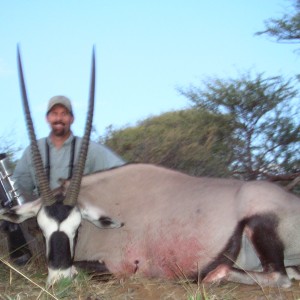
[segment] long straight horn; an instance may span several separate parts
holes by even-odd
[[[45,205],[50,205],[55,201],[53,194],[49,186],[49,184],[45,174],[43,165],[36,138],[36,137],[32,120],[28,102],[26,89],[23,72],[20,51],[17,45],[17,56],[19,75],[23,105],[26,121],[27,128],[31,144],[31,151],[32,159],[34,166],[40,191],[41,196]]]
[[[95,49],[93,46],[92,57],[91,79],[90,86],[89,104],[85,128],[85,130],[79,154],[79,157],[75,169],[70,185],[67,191],[66,197],[64,201],[64,205],[74,205],[76,204],[80,188],[81,180],[83,175],[89,144],[93,118],[94,109],[95,87]]]

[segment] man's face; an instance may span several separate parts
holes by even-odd
[[[74,118],[70,113],[67,108],[62,105],[58,104],[51,109],[51,110],[46,117],[47,121],[49,124],[52,130],[52,134],[56,136],[68,136],[70,132],[70,127],[74,120]]]

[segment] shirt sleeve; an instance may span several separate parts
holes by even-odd
[[[30,156],[31,155],[30,151],[30,147],[27,147],[24,152],[22,156],[18,161],[13,174],[13,177],[16,182],[19,189],[20,189],[21,193],[25,194],[26,197],[32,197],[34,192],[35,186],[33,170],[31,161]]]
[[[120,166],[125,164],[125,161],[108,147],[94,142],[91,142],[89,146],[89,150],[85,169],[85,174],[91,173]]]

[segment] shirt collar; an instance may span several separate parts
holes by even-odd
[[[65,146],[70,145],[72,141],[74,138],[74,136],[72,132],[71,133],[70,135],[67,139],[63,144],[63,146]],[[48,145],[50,145],[51,147],[55,147],[54,146],[51,140],[50,135],[52,133],[50,133],[47,138]]]

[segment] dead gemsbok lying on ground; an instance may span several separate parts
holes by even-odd
[[[197,178],[158,166],[143,164],[130,164],[83,177],[79,191],[80,180],[77,180],[75,202],[68,202],[70,191],[75,184],[74,177],[71,182],[66,184],[66,202],[49,205],[42,193],[42,199],[2,212],[2,218],[18,222],[35,215],[46,238],[49,267],[49,279],[53,279],[51,273],[53,268],[64,276],[71,276],[71,271],[63,272],[63,268],[72,266],[73,260],[73,242],[76,231],[79,227],[75,255],[75,261],[99,261],[105,270],[119,276],[137,274],[142,276],[171,278],[184,277],[207,282],[226,281],[284,287],[290,287],[292,277],[300,281],[300,273],[298,269],[300,262],[300,199],[273,184],[265,182],[245,182],[228,179]],[[66,245],[63,254],[51,250],[53,244],[48,241],[55,239],[57,243]],[[58,221],[52,206],[67,212]],[[94,224],[103,227],[116,228],[110,231],[97,228]],[[38,176],[43,177],[43,168]],[[68,264],[63,263],[68,256]],[[123,228],[121,223],[112,220],[117,220],[124,223]]]

